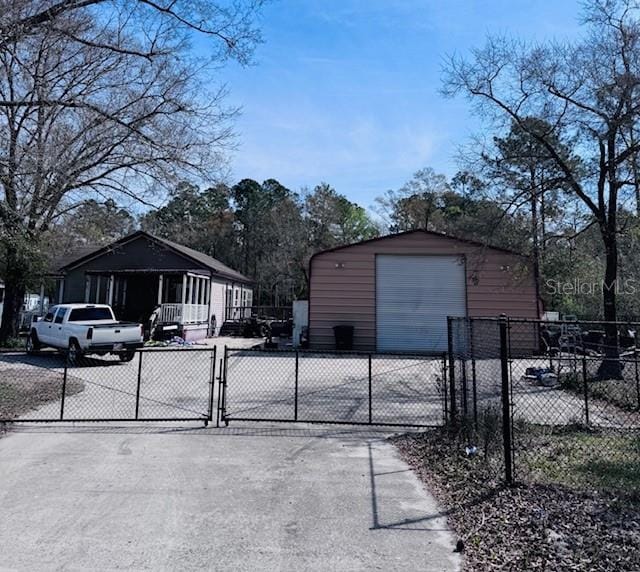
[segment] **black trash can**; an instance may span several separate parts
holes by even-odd
[[[335,345],[337,350],[353,350],[353,344],[354,326],[348,325],[339,325],[333,327],[335,340]]]

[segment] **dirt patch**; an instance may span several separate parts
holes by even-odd
[[[61,399],[63,384],[63,376],[60,372],[39,368],[35,369],[13,368],[9,368],[1,370],[0,391],[0,420],[10,420],[19,417],[51,401],[55,401]],[[79,379],[68,375],[65,392],[66,397],[76,394],[83,390],[85,384]]]
[[[422,434],[397,437],[393,440],[406,460],[446,507],[451,524],[464,544],[465,570],[475,571],[498,570],[611,571],[640,571],[640,497],[636,494],[541,483],[506,487],[499,472],[480,455],[468,456],[459,443],[451,439],[445,430],[434,430]]]

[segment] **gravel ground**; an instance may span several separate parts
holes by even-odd
[[[502,570],[605,571],[640,571],[640,496],[596,490],[576,489],[550,484],[535,484],[506,487],[501,482],[499,473],[487,467],[481,456],[467,457],[461,447],[450,440],[444,430],[436,429],[425,433],[395,437],[394,441],[402,455],[447,509],[448,518],[464,545],[464,570],[473,571]]]
[[[2,379],[0,383],[0,419],[7,420],[16,418],[49,402],[59,400],[61,395],[62,385],[62,376],[57,372],[41,368],[36,376],[32,373],[26,376],[24,368],[7,368],[2,370]],[[84,385],[82,381],[68,376],[66,387],[66,396],[74,395],[83,390]]]

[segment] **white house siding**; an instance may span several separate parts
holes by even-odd
[[[216,327],[214,335],[218,335],[220,329],[225,319],[226,290],[228,282],[221,280],[212,279],[211,282],[210,310],[211,316],[215,316],[216,320]]]

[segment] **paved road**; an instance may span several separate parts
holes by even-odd
[[[298,426],[294,428],[236,425],[219,430],[180,426],[92,426],[73,427],[22,425],[0,441],[0,545],[2,549],[1,570],[117,570],[180,570],[195,569],[226,570],[402,570],[443,571],[458,570],[460,562],[452,550],[454,541],[434,500],[429,496],[380,431]]]

